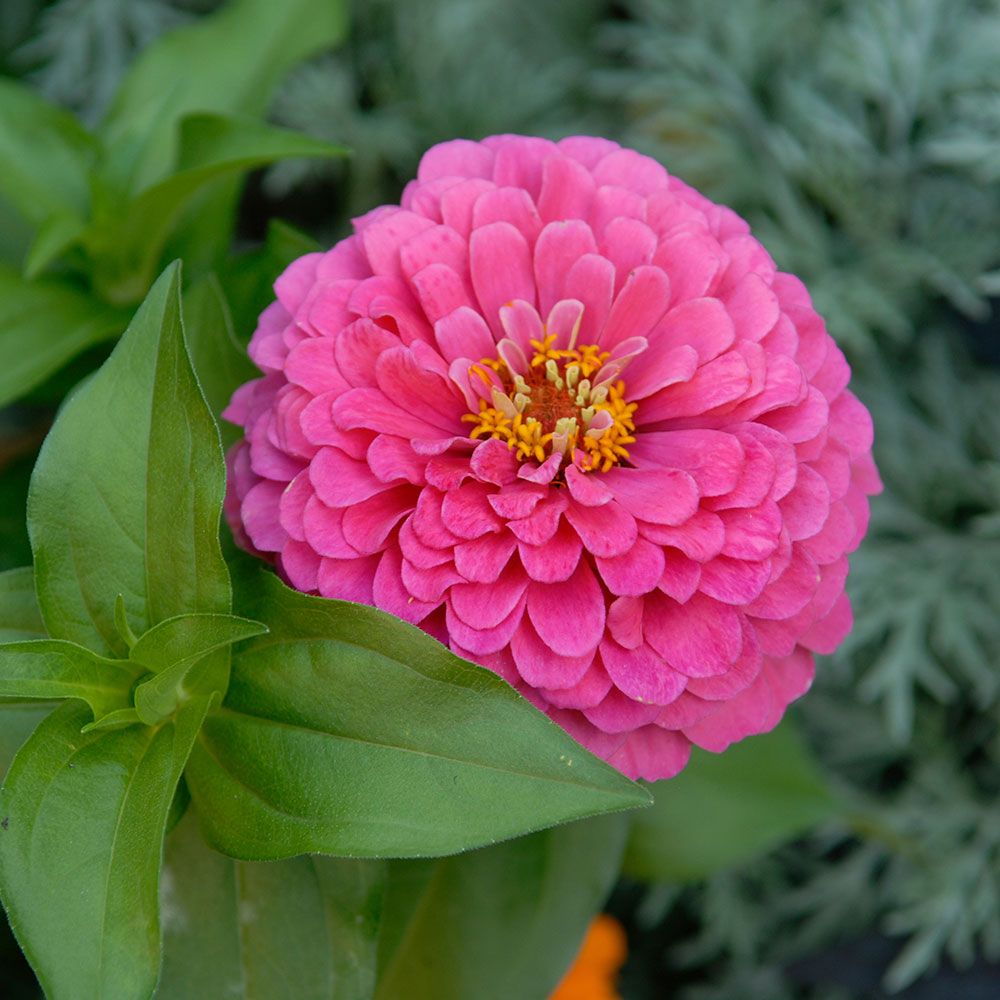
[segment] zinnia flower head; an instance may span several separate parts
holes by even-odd
[[[224,416],[245,427],[245,438],[230,454],[229,520],[242,544],[274,561],[285,580],[300,590],[376,606],[426,629],[460,655],[495,670],[590,749],[632,777],[667,778],[685,766],[692,743],[716,752],[750,734],[768,731],[812,681],[814,653],[832,652],[851,626],[846,559],[866,531],[869,494],[878,490],[869,413],[847,389],[849,368],[798,278],[780,272],[743,220],[671,176],[657,162],[603,139],[497,136],[478,142],[455,140],[429,149],[397,206],[380,207],[355,221],[354,233],[332,249],[296,260],[276,282],[277,300],[263,312],[249,350],[264,377],[239,388]]]

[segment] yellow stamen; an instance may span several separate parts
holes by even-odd
[[[594,387],[595,378],[611,355],[596,345],[581,345],[572,349],[554,348],[555,334],[546,334],[543,339],[530,341],[533,350],[527,374],[512,373],[502,359],[484,358],[470,368],[490,389],[494,406],[480,399],[478,414],[468,413],[461,419],[475,425],[469,434],[473,438],[494,438],[503,441],[519,460],[544,461],[555,452],[572,461],[574,452],[582,449],[585,457],[577,463],[583,471],[606,471],[630,458],[627,445],[634,443],[636,404],[626,400],[624,381]],[[601,417],[601,427],[590,427],[598,415],[605,413],[611,418]],[[490,369],[500,377],[501,389],[485,370]]]

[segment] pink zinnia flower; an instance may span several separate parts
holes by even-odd
[[[846,559],[866,531],[869,494],[879,490],[869,413],[846,388],[850,370],[798,279],[780,272],[741,218],[691,189],[649,158],[597,138],[540,139],[498,135],[480,142],[457,140],[429,149],[399,206],[380,207],[355,221],[355,235],[292,264],[275,284],[277,299],[262,315],[249,351],[265,376],[239,389],[225,415],[247,431],[232,453],[228,516],[241,543],[272,560],[298,590],[377,606],[427,630],[460,655],[495,670],[590,749],[632,777],[664,778],[684,768],[692,743],[719,752],[733,741],[771,729],[814,677],[813,654],[833,651],[851,626]]]

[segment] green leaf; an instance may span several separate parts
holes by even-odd
[[[241,385],[260,376],[260,372],[250,361],[245,348],[236,340],[226,297],[216,276],[208,276],[184,294],[184,310],[185,326],[194,369],[211,411],[218,417],[228,404],[234,391]],[[224,445],[228,447],[240,437],[242,432],[224,420],[220,425]]]
[[[159,968],[160,938],[157,898],[163,835],[171,802],[194,736],[207,710],[209,698],[192,701],[176,720],[158,728],[135,726],[120,730],[80,733],[90,714],[85,706],[70,701],[43,720],[13,761],[0,798],[0,889],[15,934],[47,995],[59,1000],[138,1000],[152,994]]]
[[[84,215],[89,202],[88,169],[94,158],[96,145],[93,139],[72,115],[50,104],[32,88],[5,78],[0,78],[0,192],[34,224],[42,224],[50,215],[66,213]]]
[[[87,348],[116,336],[124,326],[124,316],[67,283],[57,279],[26,280],[17,269],[0,263],[0,405],[22,396]]]
[[[545,1000],[574,958],[591,919],[602,906],[617,876],[627,828],[625,817],[610,816],[568,825],[469,853],[435,861],[392,861],[379,947],[379,978],[374,1000],[511,1000]]]
[[[115,627],[115,596],[121,592],[132,625],[140,634],[166,618],[189,612],[230,612],[230,583],[217,536],[224,486],[224,465],[217,429],[196,382],[184,343],[180,316],[179,269],[175,264],[159,279],[107,362],[64,406],[38,457],[29,495],[28,516],[40,605],[49,633],[111,656],[126,656],[126,645]]]
[[[101,129],[105,140],[114,147],[127,149],[128,172],[133,180],[132,192],[163,179],[175,161],[178,122],[193,111],[260,117],[266,109],[276,84],[299,62],[338,43],[347,25],[344,0],[287,0],[281,4],[268,0],[233,0],[216,13],[166,35],[147,48],[133,64]]]
[[[277,1000],[284,997],[306,1000],[370,1000],[374,984],[377,933],[386,868],[384,861],[337,860],[310,855],[267,864],[234,861],[209,849],[202,838],[191,810],[167,840],[162,897],[162,916],[165,935],[163,969],[155,1000],[188,1000],[200,996],[216,1000]]]
[[[155,724],[170,715],[188,695],[186,681],[196,664],[209,654],[238,642],[267,632],[266,625],[229,615],[213,614],[189,614],[168,619],[155,626],[138,639],[130,651],[130,660],[144,669],[152,670],[155,675],[135,688],[135,705],[139,718],[146,724]],[[229,673],[223,670],[216,681],[211,682],[211,690],[222,696]]]
[[[71,247],[79,243],[86,230],[86,225],[81,217],[73,213],[61,212],[50,215],[40,227],[26,257],[24,264],[24,276],[29,280],[35,278]]]
[[[776,846],[836,813],[838,806],[790,719],[768,734],[752,737],[717,755],[695,749],[688,767],[677,777],[653,785],[654,807],[634,817],[625,859],[625,873],[634,878],[653,881],[688,881],[702,878]]]
[[[345,150],[305,135],[250,120],[214,114],[193,114],[181,120],[177,171],[159,182],[143,189],[114,215],[96,220],[86,239],[88,247],[102,271],[97,278],[103,286],[136,289],[140,294],[149,284],[167,239],[182,211],[194,195],[212,181],[227,174],[242,173],[286,158],[299,157],[327,157],[344,155]]]
[[[0,781],[4,777],[15,755],[36,727],[55,707],[49,702],[12,701],[0,700]]]
[[[275,299],[274,284],[278,276],[297,258],[322,249],[315,239],[278,220],[273,220],[269,225],[264,245],[231,258],[220,271],[220,279],[232,311],[234,329],[239,343],[248,341],[256,325],[259,315]],[[253,377],[259,377],[259,371],[252,366]]]
[[[45,638],[45,631],[38,605],[34,584],[34,574],[31,566],[0,572],[0,642],[8,642],[25,639]]]
[[[146,671],[143,667],[121,660],[106,659],[74,643],[60,640],[38,639],[0,645],[0,696],[38,700],[71,698],[80,699],[90,706],[95,722],[117,710],[131,707],[131,694],[134,683]]]
[[[269,625],[270,635],[251,640],[234,655],[232,679],[224,706],[208,720],[192,754],[186,780],[210,842],[228,854],[250,860],[281,858],[309,852],[361,857],[441,855],[493,842],[568,820],[648,804],[648,792],[587,752],[492,672],[459,659],[421,631],[373,608],[306,596],[287,589],[271,574],[261,574],[246,612]]]

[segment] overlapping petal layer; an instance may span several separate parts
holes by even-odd
[[[879,490],[869,414],[846,387],[850,370],[798,279],[779,271],[742,219],[670,176],[657,162],[602,139],[575,137],[560,142],[504,135],[476,143],[459,140],[431,148],[398,205],[379,208],[355,221],[355,233],[326,253],[301,257],[280,277],[249,348],[264,376],[238,390],[225,416],[246,429],[231,456],[227,515],[241,544],[274,561],[291,586],[326,596],[372,604],[424,628],[458,653],[498,672],[584,744],[632,777],[665,778],[684,768],[692,743],[714,751],[773,726],[813,679],[813,654],[833,651],[851,626],[846,559],[866,531],[869,495]],[[620,384],[635,413],[625,453],[598,466],[571,434],[519,450],[503,434],[471,436],[470,418],[497,403],[546,337],[551,351],[589,345],[605,359],[592,380]],[[594,437],[612,419],[586,409]]]

